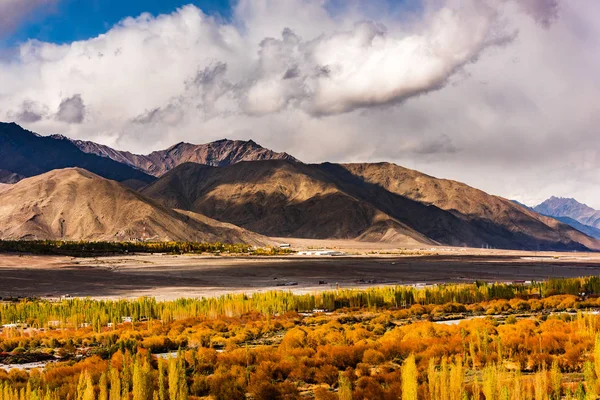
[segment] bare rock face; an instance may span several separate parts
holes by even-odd
[[[244,161],[275,160],[297,160],[287,153],[278,153],[262,147],[253,141],[224,140],[198,145],[187,143],[179,143],[165,150],[153,152],[147,155],[139,155],[116,150],[93,142],[75,140],[71,141],[84,152],[109,158],[113,160],[136,168],[150,175],[160,176],[179,165],[189,162],[212,166],[225,166]]]
[[[269,241],[265,238],[237,227],[193,213],[181,212],[166,208],[115,181],[105,179],[80,168],[71,168],[52,171],[35,177],[24,179],[18,183],[0,188],[0,239],[22,240],[47,239],[111,241],[131,240],[186,241],[244,243],[261,245]]]
[[[158,201],[167,207],[194,211],[266,235],[287,237],[352,239],[401,243],[443,244],[447,245],[517,249],[599,249],[600,242],[552,218],[545,217],[505,199],[485,193],[458,182],[439,179],[392,164],[327,164],[312,165],[283,160],[270,160],[241,163],[217,168],[192,163],[180,165],[142,190],[143,194]]]

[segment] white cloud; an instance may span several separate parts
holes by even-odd
[[[230,23],[211,18],[192,5],[184,7],[169,15],[130,17],[95,39],[63,45],[31,41],[21,46],[18,59],[0,64],[0,119],[17,120],[33,130],[94,140],[132,151],[145,152],[165,147],[182,140],[199,143],[226,137],[252,139],[277,150],[285,150],[306,161],[391,161],[438,175],[464,181],[491,192],[531,202],[550,195],[575,195],[592,205],[600,191],[591,186],[600,183],[594,172],[599,166],[600,158],[593,150],[600,142],[596,137],[599,90],[595,76],[600,64],[599,3],[583,0],[576,2],[536,0],[424,0],[418,10],[402,14],[364,14],[361,1],[345,2],[346,7],[334,10],[326,0],[241,0]],[[65,100],[77,95],[80,101],[64,119]]]

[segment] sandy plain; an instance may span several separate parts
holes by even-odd
[[[252,293],[271,290],[288,290],[299,293],[329,290],[337,288],[362,288],[385,285],[429,284],[448,282],[472,282],[476,280],[495,282],[541,280],[553,277],[570,277],[600,275],[600,253],[529,252],[439,247],[415,249],[400,249],[384,245],[369,245],[347,241],[324,242],[300,240],[291,242],[296,249],[331,248],[348,252],[347,256],[338,257],[288,256],[266,257],[234,256],[164,255],[147,254],[90,258],[77,258],[60,256],[0,255],[0,297],[29,297],[56,298],[62,296],[105,298],[135,298],[143,296],[152,296],[162,300],[186,297],[205,297],[231,293]]]

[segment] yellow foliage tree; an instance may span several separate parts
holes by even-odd
[[[416,365],[415,361],[415,357],[412,353],[404,362],[402,366],[401,374],[402,382],[402,400],[418,400],[418,374]]]

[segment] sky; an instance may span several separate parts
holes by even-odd
[[[600,100],[600,3],[596,0],[253,0],[226,1],[130,0],[0,0],[0,120],[12,121],[41,134],[61,133],[72,138],[90,140],[139,154],[165,148],[177,142],[203,143],[224,138],[253,140],[276,151],[285,151],[306,162],[392,162],[439,177],[461,181],[490,193],[534,205],[551,196],[573,197],[600,210]]]

